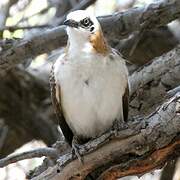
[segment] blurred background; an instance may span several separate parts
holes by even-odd
[[[52,110],[48,82],[50,68],[52,64],[63,50],[63,47],[46,54],[42,54],[25,62],[16,69],[8,72],[6,76],[0,76],[0,92],[1,94],[0,101],[0,158],[12,153],[23,152],[28,150],[53,144],[60,136],[55,117]],[[2,49],[1,46],[4,42],[4,39],[11,44],[11,39],[16,40],[24,38],[28,38],[36,34],[58,26],[61,19],[66,12],[79,4],[82,0],[0,0],[0,53]],[[139,47],[135,50],[134,55],[131,57],[134,62],[138,59],[137,64],[131,68],[136,68],[155,57],[160,53],[165,52],[171,49],[178,43],[180,35],[179,26],[179,21],[177,20],[164,27],[156,32],[148,32],[145,37],[146,41],[139,43]],[[145,6],[159,0],[97,0],[94,4],[86,9],[98,16],[107,15],[121,11],[125,11],[130,8]],[[43,158],[35,158],[31,160],[24,160],[0,169],[0,180],[24,180],[27,172],[42,163]],[[180,162],[177,160],[170,163],[162,170],[158,170],[140,177],[127,177],[121,179],[128,180],[176,180],[180,180]],[[123,47],[119,43],[116,47],[128,58],[127,47]],[[150,52],[145,52],[142,48],[151,48]],[[154,40],[156,40],[158,47],[154,47]],[[35,92],[31,97],[30,94],[32,91]],[[132,40],[130,36],[127,40]],[[48,122],[50,118],[52,121]]]

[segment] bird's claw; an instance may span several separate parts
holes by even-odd
[[[81,154],[80,153],[80,144],[78,143],[76,138],[73,138],[72,145],[72,155],[78,158],[78,159],[82,164],[83,162],[83,158]]]
[[[111,128],[112,133],[116,136],[114,137],[117,137],[119,132],[120,131],[124,129],[126,129],[127,126],[126,125],[124,121],[121,121],[116,119],[113,123],[112,130]]]

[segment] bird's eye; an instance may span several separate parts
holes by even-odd
[[[87,18],[83,20],[84,25],[89,25],[90,20]]]
[[[82,26],[86,28],[91,26],[93,24],[91,20],[88,18],[83,19],[81,22],[80,22]]]

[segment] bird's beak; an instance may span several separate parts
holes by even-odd
[[[78,28],[79,26],[78,22],[74,21],[75,20],[67,19],[69,20],[65,20],[63,24],[70,27]]]

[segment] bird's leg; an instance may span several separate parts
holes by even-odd
[[[118,132],[126,128],[126,122],[125,124],[124,120],[122,120],[116,119],[113,123],[111,130],[114,135],[117,136],[118,136]]]
[[[80,149],[81,144],[80,144],[77,136],[74,136],[72,142],[72,151],[73,157],[75,155],[79,160],[82,164],[83,163],[83,159],[82,156],[81,156],[79,151]]]

